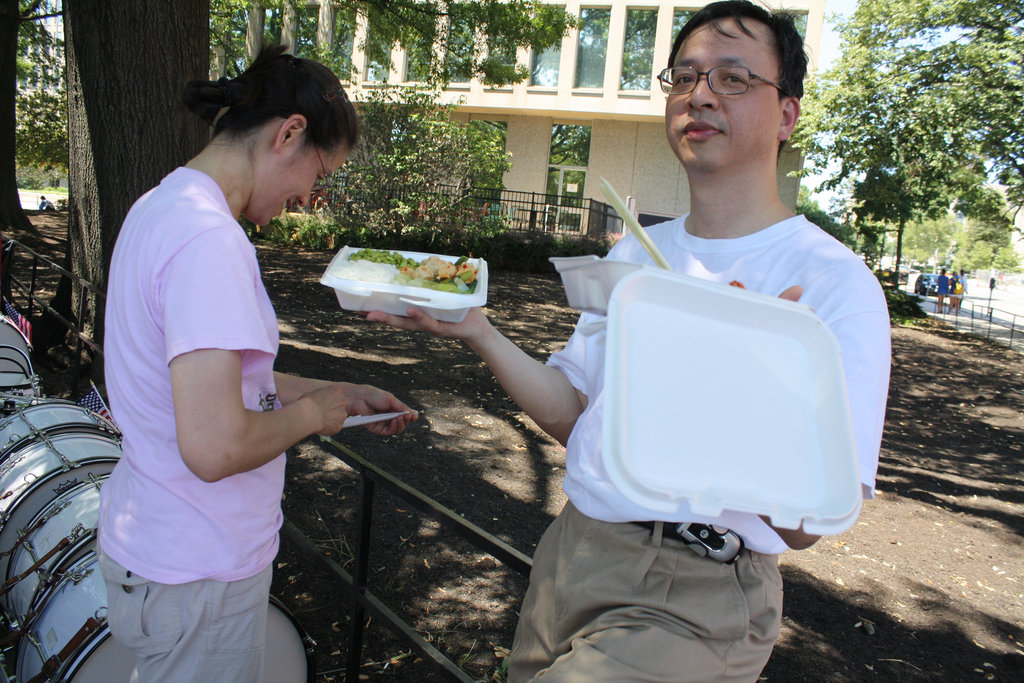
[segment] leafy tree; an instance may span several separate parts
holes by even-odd
[[[504,134],[499,126],[480,121],[462,122],[454,118],[455,105],[437,105],[435,92],[402,88],[383,88],[372,93],[370,101],[360,104],[360,141],[344,168],[345,191],[374,208],[385,208],[392,217],[391,230],[401,232],[404,218],[413,213],[432,212],[438,208],[436,202],[444,200],[436,193],[442,190],[456,204],[464,193],[475,186],[500,187],[500,179],[510,165],[508,154],[504,150]]]
[[[26,52],[26,45],[37,45],[39,55],[49,55],[49,35],[37,22],[48,15],[49,3],[44,0],[0,0],[0,226],[8,225],[25,228],[30,225],[20,205],[20,200],[17,190],[15,153],[16,145],[16,104],[18,78],[35,78],[43,85],[51,72],[42,64],[34,64],[17,56]]]
[[[16,162],[19,167],[32,166],[42,169],[57,169],[63,175],[68,172],[68,129],[66,89],[62,87],[57,91],[39,90],[19,94],[16,102],[17,112],[16,141]]]
[[[979,0],[924,0],[895,4],[881,0],[862,0],[853,16],[839,27],[845,49],[838,65],[812,82],[796,140],[813,164],[823,169],[833,160],[837,169],[824,184],[833,189],[848,179],[853,181],[853,202],[860,229],[896,231],[897,257],[901,256],[903,231],[909,221],[940,214],[958,197],[984,183],[987,163],[1003,170],[1013,167],[1012,145],[994,144],[990,111],[1006,118],[994,126],[1013,139],[1010,128],[1020,122],[1019,54],[1007,48],[1019,44],[1020,29],[1007,17],[1020,17],[1021,0],[1012,3],[1016,13],[993,9]],[[985,49],[971,43],[976,38],[984,43]],[[980,97],[990,106],[977,106]]]
[[[991,267],[997,270],[1005,272],[1018,272],[1021,266],[1021,258],[1012,246],[1007,246],[999,249],[994,256]]]
[[[920,220],[909,223],[906,229],[904,244],[904,253],[913,261],[926,262],[933,258],[942,256],[950,250],[956,228],[951,214],[937,218]]]
[[[851,248],[856,246],[856,238],[855,229],[850,225],[837,219],[831,214],[821,207],[817,200],[811,198],[808,188],[802,186],[799,191],[796,207],[797,213],[802,214],[810,221],[831,235]]]

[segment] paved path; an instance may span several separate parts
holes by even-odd
[[[968,280],[968,292],[964,297],[958,314],[954,315],[945,311],[936,312],[936,297],[928,297],[921,307],[931,316],[944,321],[960,330],[971,332],[1008,345],[1024,353],[1024,284],[1019,284],[1008,278],[1004,278],[1004,282],[989,290],[988,283],[973,279]]]

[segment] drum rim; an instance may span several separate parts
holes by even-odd
[[[11,519],[14,513],[29,495],[34,494],[36,490],[62,475],[84,466],[99,463],[112,463],[110,473],[121,458],[106,456],[95,456],[76,462],[76,466],[70,470],[55,469],[35,480],[24,489],[12,500],[10,505],[0,513],[0,541],[5,541],[5,534],[9,528],[16,534],[20,529],[11,527]],[[13,554],[0,557],[0,572],[5,578],[10,567],[10,562],[13,557]],[[32,515],[28,523],[31,524],[42,510],[46,509],[56,498],[67,492],[63,490]],[[0,542],[0,552],[8,549]],[[71,488],[87,483],[83,480]]]
[[[36,444],[46,444],[37,437],[41,435],[48,440],[70,434],[79,434],[91,436],[99,435],[108,436],[119,446],[121,442],[121,434],[112,427],[108,428],[102,425],[84,422],[80,423],[60,423],[43,428],[23,437],[0,452],[0,465],[10,457],[23,449]]]
[[[61,681],[68,675],[66,670],[70,663],[80,661],[79,654],[104,632],[109,633],[109,627],[105,617],[99,627],[86,638],[61,664],[55,673],[45,680]],[[30,647],[42,660],[42,653],[38,652],[28,638],[23,637],[19,639],[14,658],[15,673],[20,681],[24,659],[24,654]],[[69,569],[76,568],[80,565],[87,564],[89,560],[95,562],[97,575],[99,572],[99,557],[96,549],[92,549],[70,565]],[[56,590],[67,585],[66,581],[54,586],[52,590]],[[33,622],[43,616],[44,611],[37,614]],[[108,609],[105,605],[97,607],[96,611]],[[103,580],[101,575],[99,581]]]
[[[103,483],[112,475],[112,471],[101,473],[95,481],[85,480],[78,483],[54,496],[30,518],[23,528],[30,528],[53,507],[59,500],[72,497],[97,485],[101,488]],[[5,582],[10,579],[10,573],[14,566],[14,561],[25,544],[21,544],[18,548],[2,559],[6,561],[6,568],[0,562],[0,568],[4,569],[0,578]],[[50,564],[50,568],[58,566],[58,560],[77,547],[82,539],[91,536],[96,536],[97,527],[88,527],[80,539],[57,555]],[[22,536],[22,529],[14,529],[18,534],[19,540]],[[0,603],[5,602],[5,596],[0,596]],[[3,530],[0,526],[0,538],[3,538]],[[27,539],[32,537],[32,533],[24,535]],[[116,464],[117,459],[108,459]],[[7,549],[0,546],[0,552]]]
[[[80,538],[56,555],[45,573],[51,576],[53,571],[59,569],[69,570],[91,554],[96,554],[98,532],[96,528],[88,528]],[[33,614],[40,602],[46,599],[48,595],[58,589],[64,582],[59,582],[40,590],[43,586],[43,581],[39,581],[33,589],[28,605],[28,612],[24,614],[13,614],[14,610],[7,600],[4,600],[4,612],[8,618],[13,618],[20,624],[21,628],[29,628],[42,613],[36,613],[31,620],[24,621],[26,614]],[[8,594],[2,597],[7,599]],[[78,557],[74,556],[81,553]]]
[[[307,666],[307,683],[315,683],[316,675],[315,659],[314,655],[315,643],[306,630],[292,613],[277,596],[270,594],[268,601],[268,606],[274,606],[284,615],[296,630],[306,656]]]

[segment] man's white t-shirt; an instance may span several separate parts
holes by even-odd
[[[205,579],[228,581],[251,577],[266,567],[277,553],[285,463],[284,454],[260,468],[210,483],[201,480],[186,467],[178,449],[169,364],[175,357],[201,348],[241,351],[243,403],[250,411],[278,408],[273,370],[279,340],[276,316],[261,279],[255,249],[231,213],[220,187],[207,174],[180,167],[135,203],[124,222],[112,257],[106,310],[105,373],[112,414],[123,434],[123,456],[102,488],[99,533],[102,549],[122,566],[145,578],[169,585]]]
[[[746,236],[730,239],[703,239],[685,232],[685,216],[646,229],[675,272],[725,284],[737,280],[750,290],[776,296],[795,284],[804,288],[800,302],[809,305],[840,342],[852,424],[864,497],[873,495],[888,388],[890,364],[890,323],[884,295],[876,277],[858,256],[800,215]],[[588,406],[577,422],[567,444],[567,470],[563,488],[573,505],[588,517],[609,522],[651,521],[712,523],[732,529],[742,536],[748,548],[764,553],[780,553],[787,547],[778,535],[755,514],[726,511],[719,518],[694,515],[683,500],[673,514],[653,511],[635,504],[615,488],[602,462],[602,427],[605,332],[585,336],[578,331],[571,336],[564,349],[553,354],[547,363],[565,373],[572,385],[588,397]],[[653,265],[651,257],[631,234],[620,241],[608,254],[608,259]],[[657,359],[663,364],[701,362],[690,357]],[[583,313],[577,325],[578,330],[601,317]],[[700,393],[702,387],[684,387],[684,391]],[[686,432],[677,436],[685,444]]]

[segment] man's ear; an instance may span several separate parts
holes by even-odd
[[[304,135],[307,128],[307,121],[306,117],[300,114],[292,114],[281,122],[277,130],[274,141],[275,151],[282,151],[285,147],[293,144],[297,142],[301,145],[304,141]]]
[[[778,135],[778,140],[781,142],[789,139],[793,132],[800,113],[800,99],[793,97],[786,97],[781,101],[782,113]]]

